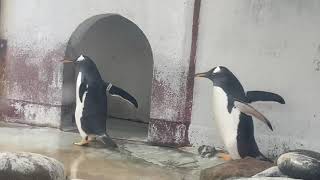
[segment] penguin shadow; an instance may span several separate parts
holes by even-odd
[[[81,146],[84,147],[98,149],[111,151],[114,152],[118,152],[120,151],[116,149],[118,148],[114,148],[110,147],[107,145],[98,140],[96,137],[92,137],[90,140],[90,143],[83,145]],[[117,143],[116,143],[117,145],[119,144]]]

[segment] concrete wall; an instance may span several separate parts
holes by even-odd
[[[151,104],[151,119],[170,122],[183,121],[185,92],[185,78],[188,69],[191,35],[193,0],[166,0],[162,1],[150,0],[133,1],[129,0],[102,0],[86,1],[70,0],[66,1],[60,0],[53,1],[49,0],[3,0],[2,4],[1,25],[1,31],[2,37],[8,39],[8,52],[6,68],[7,79],[3,82],[7,88],[7,98],[14,99],[7,104],[8,111],[4,112],[7,119],[15,119],[27,123],[33,121],[36,125],[47,124],[57,127],[60,125],[62,76],[62,65],[57,62],[62,58],[69,38],[78,25],[88,18],[98,14],[113,13],[119,14],[135,23],[143,31],[150,43],[153,51],[154,64],[153,77],[153,90]],[[183,139],[186,131],[177,131],[178,134],[173,134],[175,139]],[[26,107],[30,109],[31,115],[26,115]],[[39,116],[40,112],[46,116],[45,117]],[[55,112],[48,115],[49,110]],[[159,137],[154,135],[151,139]],[[151,131],[157,131],[154,127]]]
[[[256,139],[263,153],[270,156],[278,154],[284,150],[296,148],[306,148],[320,151],[320,146],[319,142],[320,114],[319,102],[320,98],[320,9],[320,1],[316,0],[305,1],[301,0],[261,0],[257,1],[245,0],[240,1],[236,0],[229,1],[219,0],[202,0],[197,57],[196,72],[206,71],[217,65],[227,66],[238,78],[246,90],[263,90],[275,92],[283,96],[286,102],[285,106],[274,103],[254,103],[255,107],[266,115],[272,123],[274,131],[270,132],[265,125],[255,120]],[[211,105],[211,83],[204,79],[196,79],[195,83],[193,111],[190,132],[191,144],[213,144],[221,147],[221,142],[212,118]]]

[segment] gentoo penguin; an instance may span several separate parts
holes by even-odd
[[[80,146],[88,144],[91,139],[95,139],[99,140],[104,143],[108,147],[115,148],[117,146],[108,135],[106,131],[107,107],[107,91],[113,96],[118,96],[124,99],[129,102],[137,108],[138,106],[136,99],[122,89],[111,84],[103,81],[95,63],[88,56],[81,55],[75,60],[63,60],[64,63],[74,63],[77,67],[79,71],[78,72],[76,83],[76,107],[75,114],[76,124],[82,138],[81,142],[73,143]]]
[[[249,104],[249,103],[257,101],[274,101],[283,104],[285,103],[284,99],[280,96],[273,93],[261,91],[251,91],[245,92],[241,84],[234,74],[225,67],[221,66],[217,66],[207,72],[195,74],[195,77],[204,77],[210,79],[213,83],[213,117],[216,123],[222,138],[225,147],[229,154],[229,156],[223,156],[224,159],[240,159],[248,156],[263,160],[268,160],[259,150],[254,135],[254,128],[252,119],[252,115],[264,123],[273,131],[271,124],[267,118]]]

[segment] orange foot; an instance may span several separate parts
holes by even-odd
[[[225,153],[220,153],[217,155],[220,159],[221,158],[226,161],[228,161],[232,160],[231,156],[229,154]]]
[[[83,139],[82,138],[80,142],[73,143],[76,145],[80,146],[84,146],[89,144],[88,138],[87,137]]]

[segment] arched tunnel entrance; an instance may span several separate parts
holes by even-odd
[[[114,14],[104,14],[89,18],[79,25],[70,37],[66,51],[66,58],[75,58],[81,54],[87,55],[94,60],[100,72],[103,79],[125,90],[137,99],[139,106],[138,110],[125,101],[117,97],[112,97],[108,95],[108,113],[110,117],[107,121],[108,128],[115,129],[120,128],[125,130],[125,127],[131,128],[135,125],[129,123],[138,122],[144,124],[145,135],[147,135],[147,123],[149,122],[150,110],[150,101],[152,81],[153,63],[152,51],[149,42],[144,34],[137,25],[122,16]],[[63,94],[62,129],[75,129],[75,124],[72,120],[75,106],[75,76],[77,71],[73,65],[65,65],[63,72]]]

